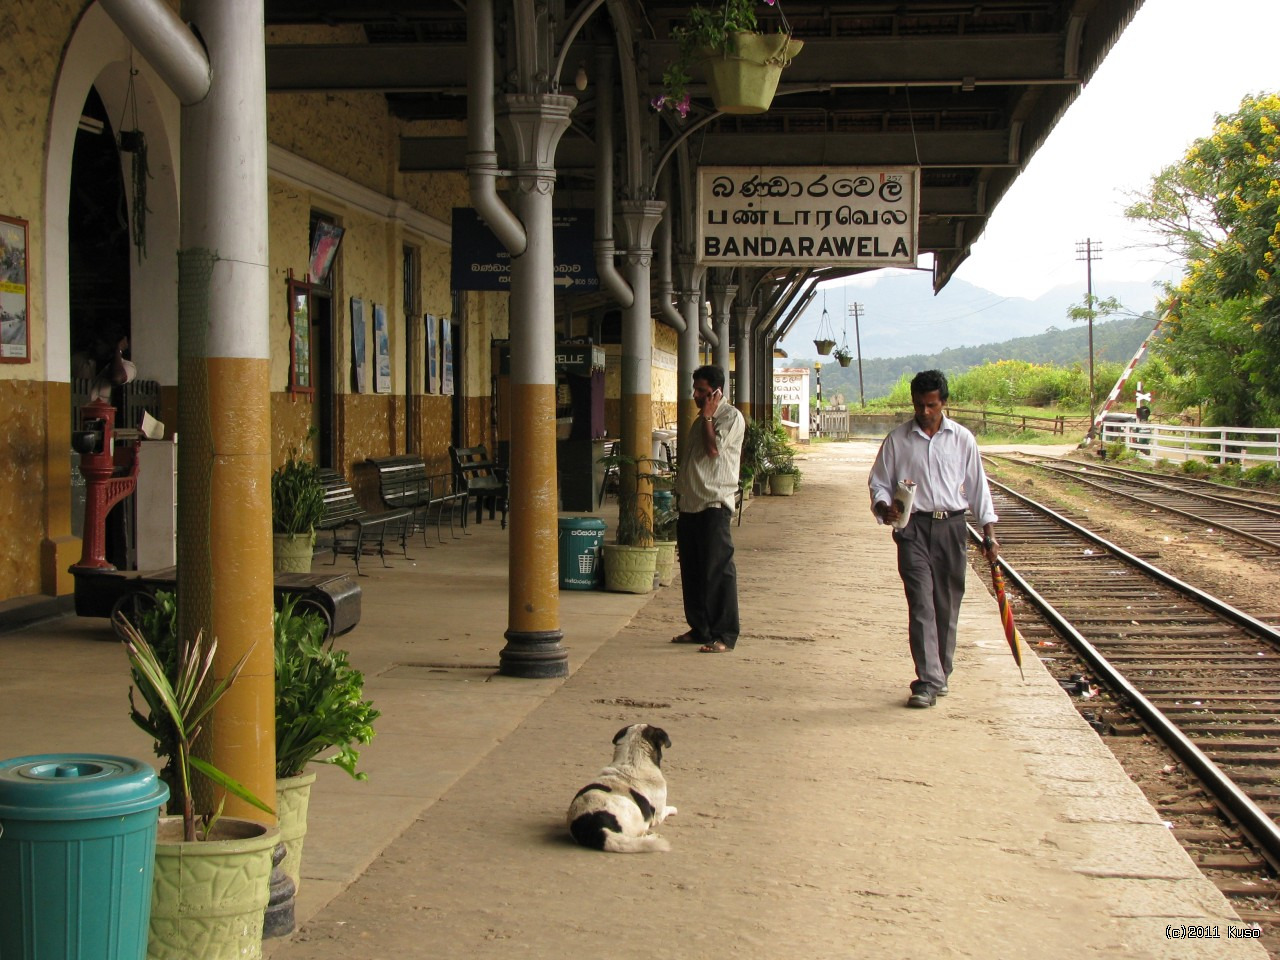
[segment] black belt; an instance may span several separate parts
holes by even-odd
[[[919,514],[930,518],[936,520],[951,518],[964,515],[966,511],[962,509],[953,511],[935,511],[931,512],[921,511],[914,511],[913,514]]]

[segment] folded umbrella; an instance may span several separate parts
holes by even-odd
[[[1023,681],[1025,677],[1022,668],[1022,661],[1019,643],[1021,637],[1014,623],[1011,606],[1006,595],[1003,577],[998,564],[992,562],[991,567],[993,583],[1007,640]]]

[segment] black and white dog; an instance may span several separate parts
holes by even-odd
[[[615,746],[612,762],[602,770],[593,781],[578,792],[568,809],[567,822],[572,836],[581,845],[610,852],[637,853],[668,851],[669,842],[649,830],[677,812],[676,808],[666,805],[667,785],[660,768],[662,749],[671,746],[670,738],[661,728],[641,723],[622,728],[613,739]]]

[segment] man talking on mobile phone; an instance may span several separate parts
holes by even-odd
[[[685,615],[690,630],[672,639],[675,643],[697,643],[701,653],[726,652],[735,648],[739,633],[739,614],[731,523],[739,481],[739,469],[745,426],[743,415],[723,398],[725,375],[719,366],[707,365],[694,370],[692,395],[700,414],[680,438],[676,488],[678,503],[677,539]]]

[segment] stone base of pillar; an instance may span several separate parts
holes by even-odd
[[[564,677],[568,675],[568,652],[561,644],[563,634],[560,630],[552,631],[530,632],[508,630],[505,634],[507,644],[500,654],[499,674],[503,676],[531,679],[544,679]]]

